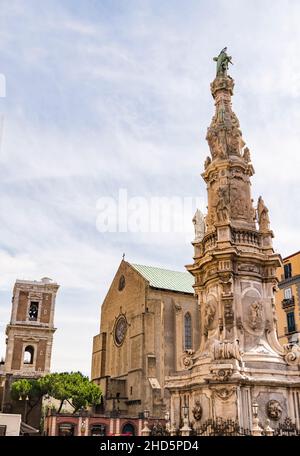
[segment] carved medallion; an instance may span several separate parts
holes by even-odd
[[[182,360],[183,364],[183,365],[186,369],[190,368],[193,364],[193,362],[191,356],[189,356],[185,355]]]
[[[267,416],[272,420],[278,421],[281,418],[282,414],[282,408],[280,404],[277,400],[271,400],[267,402],[266,407]]]
[[[227,381],[231,376],[233,373],[233,369],[231,368],[211,368],[210,371],[212,375],[214,380],[219,381]]]

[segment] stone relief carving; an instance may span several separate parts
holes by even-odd
[[[224,302],[224,314],[225,324],[227,329],[231,329],[233,325],[234,319],[234,314],[232,305],[233,301],[232,299],[226,299]]]
[[[231,368],[213,368],[215,367],[209,368],[214,380],[219,381],[226,381],[231,377],[233,373],[233,369]]]
[[[195,405],[192,410],[192,413],[195,420],[197,421],[201,420],[203,411],[202,410],[202,406],[201,408],[200,401],[198,400],[196,400]]]
[[[282,408],[280,404],[277,400],[271,400],[267,402],[266,407],[266,412],[268,417],[272,420],[278,421],[281,418],[282,414]]]
[[[223,291],[223,293],[227,294],[232,292],[232,275],[229,273],[222,273],[220,276],[221,284]],[[221,264],[219,264],[219,269],[221,269]],[[230,264],[229,262],[229,266],[230,268]]]
[[[286,344],[283,346],[285,353],[284,358],[287,364],[290,365],[295,365],[300,364],[300,346],[297,344]]]
[[[214,321],[216,313],[216,304],[211,300],[206,303],[204,313],[204,329],[207,331],[212,328],[212,325]]]
[[[235,186],[231,188],[231,205],[230,203],[231,214],[233,218],[248,218],[249,214],[249,205],[247,200],[247,196],[244,190],[242,185],[237,185],[239,184],[235,183]]]
[[[214,360],[227,359],[231,359],[233,358],[242,361],[242,354],[244,354],[240,351],[239,340],[237,339],[233,342],[229,341],[225,341],[221,342],[220,341],[216,341],[212,344],[211,349],[212,357]]]
[[[263,309],[262,302],[258,300],[256,300],[250,304],[248,311],[248,323],[249,327],[253,330],[261,330],[261,329],[263,325]]]
[[[176,314],[181,312],[182,311],[182,307],[172,298],[172,304],[174,307]]]
[[[262,232],[266,232],[270,230],[270,223],[268,211],[267,207],[265,205],[263,200],[261,196],[260,196],[258,200],[257,213],[257,218],[259,226],[259,231]]]
[[[228,219],[228,206],[230,201],[229,200],[229,192],[228,187],[219,187],[217,191],[218,198],[218,202],[216,207],[217,217],[219,222],[227,221]]]
[[[208,143],[213,160],[217,158],[222,159],[226,158],[230,155],[240,155],[240,151],[244,147],[245,143],[242,138],[241,132],[239,128],[239,123],[235,114],[232,112],[228,102],[221,99],[216,109],[216,113],[213,118],[210,126],[208,129],[206,138]]]
[[[222,159],[226,158],[226,141],[222,136],[222,132],[218,133],[215,129],[210,127],[208,130],[206,138],[207,139],[211,154],[213,160],[214,159],[218,158]],[[216,123],[217,119],[217,115],[214,115],[212,123]]]
[[[259,273],[259,267],[256,265],[248,263],[243,263],[238,265],[238,271],[242,271],[249,272]]]
[[[182,362],[183,362],[183,366],[187,369],[191,367],[193,364],[192,358],[189,356],[184,356]]]
[[[215,387],[214,392],[217,396],[218,397],[223,400],[228,400],[232,395],[235,391],[235,389],[234,387],[230,388],[222,387],[224,388],[216,388]]]
[[[242,138],[241,133],[241,132],[236,125],[232,130],[230,135],[227,136],[229,136],[227,141],[228,143],[228,151],[229,155],[238,155],[240,154],[240,150],[244,147],[245,143]],[[232,123],[234,124],[237,118],[236,117],[234,113],[232,113]]]
[[[204,216],[200,210],[198,208],[192,220],[192,221],[194,225],[195,237],[195,241],[199,242],[202,241],[203,238],[205,234],[206,228],[205,224],[205,220]]]
[[[194,350],[190,349],[186,349],[184,354],[182,358],[182,363],[184,368],[187,369],[189,368],[193,365],[193,361],[192,356],[194,354]]]

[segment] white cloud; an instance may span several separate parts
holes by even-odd
[[[25,7],[20,1],[6,0],[1,3],[0,51],[2,55],[0,70],[7,80],[7,97],[0,100],[0,114],[4,120],[0,154],[0,289],[9,293],[16,278],[38,279],[46,274],[61,284],[56,308],[57,324],[53,362],[53,369],[81,368],[89,372],[91,339],[98,327],[99,307],[124,251],[128,260],[180,269],[192,259],[192,250],[185,235],[100,235],[96,229],[96,202],[100,196],[116,196],[119,188],[128,188],[131,196],[205,196],[205,186],[200,176],[208,149],[205,136],[214,108],[209,86],[215,70],[212,58],[224,45],[228,46],[234,62],[231,73],[236,83],[233,107],[241,122],[244,138],[250,148],[256,173],[252,188],[255,199],[262,194],[270,212],[276,247],[285,255],[299,249],[297,231],[300,217],[295,209],[299,207],[299,130],[300,62],[298,54],[300,35],[298,24],[300,4],[287,1],[226,1],[177,3],[132,1],[121,8],[106,8],[100,3],[72,2],[44,1],[41,10],[35,0],[28,0]],[[9,316],[9,299],[0,303],[0,315]],[[85,318],[86,327],[80,332],[79,320]],[[69,313],[70,291],[72,290],[72,314]]]

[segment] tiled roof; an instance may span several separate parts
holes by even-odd
[[[135,264],[131,264],[145,279],[149,281],[151,287],[194,294],[194,290],[192,286],[194,283],[194,277],[188,272],[173,271],[156,267]]]

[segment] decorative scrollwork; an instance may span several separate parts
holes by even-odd
[[[284,358],[287,364],[291,365],[295,365],[300,364],[300,346],[297,344],[285,344],[283,347],[285,351],[285,353]]]

